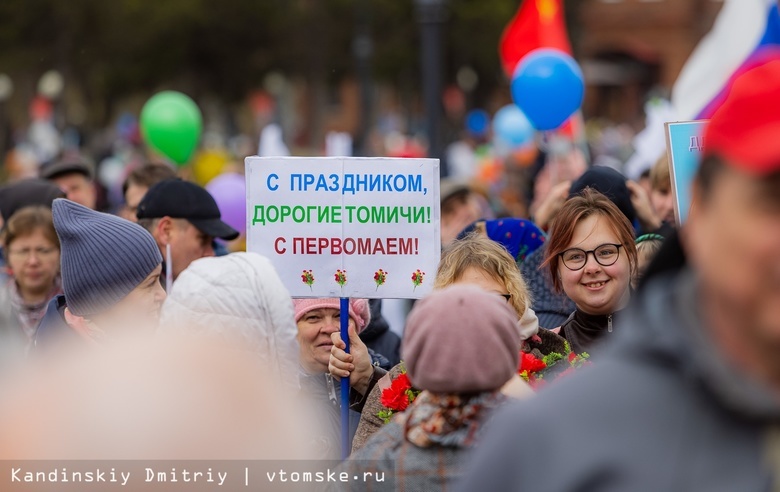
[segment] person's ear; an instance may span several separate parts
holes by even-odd
[[[173,233],[174,226],[173,219],[167,216],[158,220],[155,230],[156,232],[155,236],[157,237],[159,242],[160,242],[164,245],[170,244]]]
[[[75,315],[66,307],[64,311],[64,315],[66,323],[78,331],[83,332],[88,332],[87,322],[85,318],[80,316]]]

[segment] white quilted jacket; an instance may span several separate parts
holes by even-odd
[[[238,341],[259,356],[272,372],[272,376],[295,388],[299,387],[299,349],[292,300],[270,261],[261,255],[250,253],[234,253],[226,256],[205,258],[194,261],[177,279],[162,309],[160,331],[169,333],[183,329],[192,332],[219,336],[232,341]]]

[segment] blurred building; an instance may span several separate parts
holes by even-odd
[[[710,29],[716,16],[723,4],[723,0],[583,0],[578,7],[579,33],[575,42],[588,87],[584,109],[587,116],[601,116],[617,122],[641,123],[643,102],[649,92],[656,89],[667,95],[685,62],[699,41]]]

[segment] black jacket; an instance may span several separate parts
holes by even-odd
[[[371,320],[369,324],[360,334],[360,338],[366,345],[370,349],[389,360],[390,365],[387,369],[394,366],[400,362],[400,345],[401,341],[400,337],[389,329],[389,325],[385,319],[381,316],[381,299],[371,299],[369,301]]]

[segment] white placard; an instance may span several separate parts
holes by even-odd
[[[413,298],[419,298],[430,292],[440,257],[440,224],[439,161],[435,159],[328,157],[255,157],[246,157],[247,203],[247,249],[270,258],[293,297]]]

